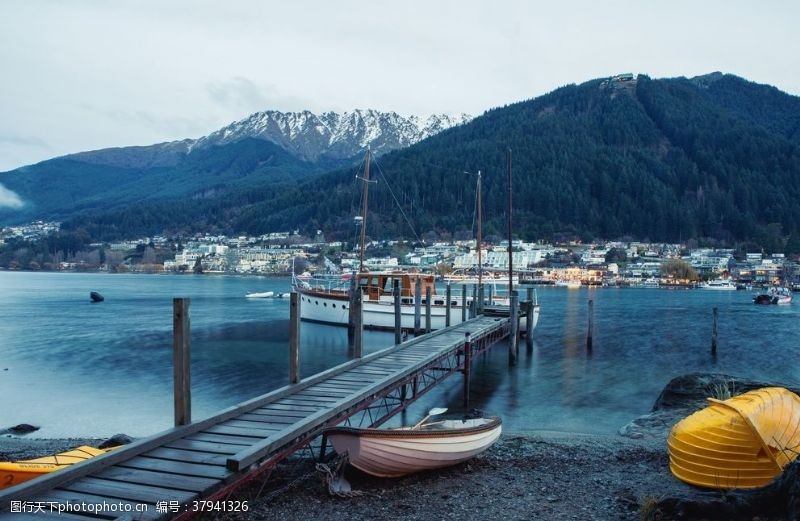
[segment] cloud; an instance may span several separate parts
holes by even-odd
[[[21,198],[14,192],[6,188],[0,184],[0,209],[5,207],[13,209],[18,209],[23,208],[24,204]]]
[[[52,148],[47,142],[39,138],[23,136],[7,135],[0,135],[0,145],[9,145],[25,147],[48,149]]]
[[[206,89],[212,102],[221,107],[237,114],[248,114],[253,112],[272,109],[277,110],[316,110],[320,108],[318,104],[308,99],[302,97],[283,94],[274,84],[257,84],[248,78],[239,75],[228,80],[219,82],[210,82],[206,84]]]

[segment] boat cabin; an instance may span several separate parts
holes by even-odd
[[[416,285],[416,280],[420,278],[421,284],[421,290],[423,301],[427,290],[426,288],[430,288],[431,295],[435,295],[435,280],[434,276],[430,274],[398,272],[392,272],[388,273],[362,273],[358,275],[358,285],[363,294],[370,300],[380,301],[382,297],[392,297],[394,281],[398,279],[401,292],[401,297],[405,303],[406,299],[414,300]]]

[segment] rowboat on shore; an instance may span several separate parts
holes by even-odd
[[[28,460],[8,462],[0,462],[0,489],[7,488],[49,473],[106,453],[113,449],[100,449],[88,446],[81,446],[72,450],[49,456]]]
[[[709,398],[710,405],[682,420],[673,427],[668,439],[668,446],[671,472],[681,480],[694,485],[717,489],[762,487],[768,484],[783,471],[785,467],[797,457],[800,446],[800,397],[785,388],[769,387],[748,392],[723,401]]]
[[[395,429],[383,429],[338,427],[327,430],[326,434],[338,454],[347,453],[350,464],[362,471],[377,477],[398,477],[420,471],[441,468],[464,462],[488,449],[501,436],[501,422],[500,417],[438,421],[418,426]]]

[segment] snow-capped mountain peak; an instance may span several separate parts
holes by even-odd
[[[291,153],[308,161],[315,161],[323,157],[337,159],[353,157],[369,145],[375,153],[383,153],[408,146],[453,126],[468,122],[472,117],[465,114],[454,115],[435,114],[424,117],[399,115],[395,112],[383,112],[370,109],[357,109],[343,113],[325,112],[318,115],[309,111],[295,112],[265,111],[255,113],[197,140],[191,145],[192,149],[225,144],[245,138],[256,138],[273,142]]]

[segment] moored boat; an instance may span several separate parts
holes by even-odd
[[[270,291],[266,291],[268,292],[258,292],[248,293],[244,296],[247,298],[270,298],[274,296],[274,292]]]
[[[723,401],[709,398],[710,406],[689,416],[675,425],[668,438],[668,446],[671,472],[682,481],[700,486],[719,489],[760,487],[768,484],[790,463],[796,459],[800,445],[800,397],[784,388],[771,387],[751,391]]]
[[[729,279],[717,279],[713,280],[708,280],[705,284],[699,285],[700,289],[713,290],[734,291],[737,289],[735,284]]]
[[[28,460],[5,462],[0,462],[0,489],[11,487],[40,476],[106,453],[111,449],[100,449],[88,446],[81,446],[72,450],[49,456]]]
[[[325,432],[338,454],[347,453],[350,464],[362,471],[378,477],[399,477],[415,472],[446,467],[466,461],[488,449],[499,438],[502,428],[499,416],[477,419],[436,421],[416,428],[408,427],[397,429],[369,429],[336,427]]]
[[[791,292],[786,288],[771,288],[767,293],[763,293],[758,295],[753,298],[755,304],[770,305],[772,304],[781,305],[791,304],[793,296]]]

